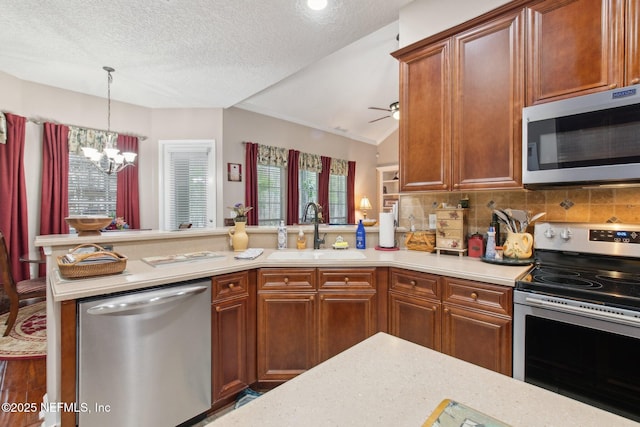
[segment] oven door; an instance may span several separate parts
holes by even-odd
[[[605,314],[591,317],[590,308],[568,308],[571,312],[563,312],[562,299],[541,297],[536,294],[515,290],[514,295],[514,324],[513,377],[640,422],[640,370],[637,357],[640,352],[640,313],[637,319],[638,325],[633,326],[634,320],[618,323],[622,320],[615,317],[605,320],[608,311],[615,315],[615,309],[599,308]],[[545,299],[552,302],[547,305],[538,302]]]

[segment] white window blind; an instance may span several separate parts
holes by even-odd
[[[69,215],[107,215],[115,218],[117,188],[117,174],[109,175],[99,170],[87,158],[82,155],[70,153],[69,158],[68,185],[68,197]]]
[[[318,174],[319,173],[301,169],[299,172],[299,222],[302,223],[305,214],[304,210],[309,202],[318,202]],[[322,209],[325,209],[324,205]]]
[[[279,166],[261,165],[260,163],[257,167],[258,191],[258,219],[259,225],[278,225],[280,221],[285,219],[284,210],[286,205],[285,200],[284,168]]]
[[[211,142],[204,141],[200,143],[173,141],[171,142],[164,142],[162,151],[164,160],[163,173],[163,220],[164,228],[171,230],[178,229],[181,223],[191,223],[193,228],[203,228],[215,225],[214,214],[215,198],[212,185],[215,165],[213,161],[214,151]]]
[[[347,176],[343,175],[337,175],[331,174],[329,182],[329,219],[332,224],[347,224]]]

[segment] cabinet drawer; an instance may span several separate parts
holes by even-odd
[[[267,269],[259,269],[258,276],[258,284],[259,290],[315,290],[315,268],[298,268],[294,269],[278,268],[269,268]]]
[[[248,276],[247,272],[239,272],[241,273],[236,273],[217,276],[212,278],[212,301],[238,296],[244,296],[248,295]]]
[[[511,316],[513,303],[513,289],[509,287],[481,283],[459,279],[444,277],[444,289],[443,302],[446,304],[454,304],[467,307],[480,309],[481,310]]]
[[[440,281],[438,280],[439,276],[426,273],[420,273],[399,269],[391,268],[391,289],[411,295],[420,296],[440,300]]]
[[[318,271],[318,284],[320,290],[333,289],[354,290],[358,289],[367,290],[376,290],[375,273],[375,268],[349,269],[332,269],[320,268]]]

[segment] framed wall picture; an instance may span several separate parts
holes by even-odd
[[[232,163],[228,163],[228,181],[240,182],[242,179],[241,164]]]

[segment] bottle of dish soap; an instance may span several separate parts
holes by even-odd
[[[287,247],[287,230],[286,228],[283,220],[281,220],[278,229],[278,244],[277,248],[280,249],[286,249]]]
[[[296,243],[297,247],[297,249],[305,249],[306,247],[306,238],[303,232],[302,228],[300,228],[299,231]]]
[[[487,241],[485,255],[485,259],[496,259],[496,232],[494,227],[490,226],[487,233],[488,237],[487,236]]]
[[[362,219],[360,219],[357,227],[356,234],[356,248],[359,249],[365,249],[366,247],[366,234],[364,226]]]

